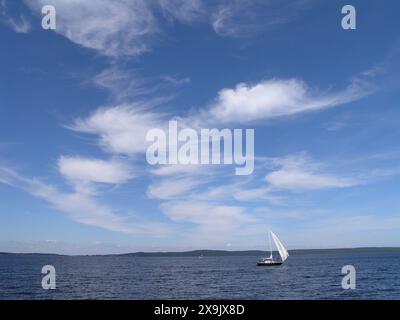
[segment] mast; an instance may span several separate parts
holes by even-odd
[[[269,241],[270,255],[270,259],[272,259],[272,251],[271,236],[271,231],[268,233],[269,237]]]

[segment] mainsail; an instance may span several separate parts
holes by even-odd
[[[281,257],[283,263],[286,260],[289,255],[289,253],[288,252],[280,241],[278,237],[271,231],[270,231],[272,238],[278,250]]]

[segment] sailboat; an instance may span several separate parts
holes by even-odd
[[[269,233],[269,235],[270,253],[269,257],[264,258],[257,262],[257,266],[274,266],[281,265],[285,262],[289,255],[289,253],[288,252],[279,239],[271,230]],[[271,238],[272,238],[278,250],[280,257],[280,259],[274,260],[271,243]]]

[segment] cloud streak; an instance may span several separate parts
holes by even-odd
[[[162,223],[151,221],[143,217],[138,217],[134,213],[124,214],[109,207],[98,200],[97,196],[79,190],[72,192],[64,192],[54,186],[48,184],[38,179],[24,176],[9,167],[0,166],[0,183],[19,189],[35,197],[46,201],[51,207],[60,212],[65,214],[72,220],[82,224],[129,235],[134,236],[148,235],[152,237],[162,238],[172,234],[174,229],[173,224]]]
[[[103,55],[111,57],[138,56],[152,49],[153,42],[163,34],[163,24],[164,20],[171,22],[175,21],[184,24],[209,24],[219,36],[239,37],[257,34],[261,31],[266,32],[277,26],[287,23],[293,19],[307,8],[307,4],[311,0],[285,0],[278,3],[259,0],[225,0],[216,2],[203,0],[156,0],[152,1],[142,0],[93,0],[89,1],[81,0],[53,0],[51,4],[55,6],[57,11],[57,28],[55,32],[67,38],[74,43],[83,47],[92,49]],[[41,7],[49,3],[45,0],[24,0],[25,4],[36,14],[40,13]],[[15,31],[23,29],[14,27]]]
[[[164,203],[161,207],[167,216],[174,221],[181,222],[191,222],[203,226],[222,227],[226,228],[234,227],[244,223],[254,221],[251,217],[245,214],[244,208],[235,206],[216,205],[211,203],[203,202],[172,202]]]
[[[135,228],[128,223],[125,219],[106,206],[98,203],[91,196],[77,192],[69,193],[65,193],[52,186],[45,184],[37,179],[24,177],[13,170],[5,167],[0,167],[0,182],[7,185],[15,187],[47,202],[60,212],[64,212],[72,219],[80,223],[97,227],[117,232],[132,234],[135,232]]]
[[[139,0],[113,0],[115,1],[101,0],[82,1],[76,0],[72,1],[66,0],[53,0],[52,3],[55,7],[57,11],[57,27],[56,32],[64,36],[73,42],[86,48],[93,49],[104,55],[113,57],[120,56],[137,56],[149,50],[149,38],[159,32],[156,20],[147,1]],[[41,7],[49,3],[45,0],[25,0],[25,2],[34,12],[40,12]]]
[[[296,79],[271,79],[252,85],[241,83],[232,89],[224,89],[219,92],[216,101],[209,110],[209,114],[217,121],[228,123],[234,122],[239,123],[246,123],[261,120],[266,120],[285,116],[289,116],[304,112],[313,111],[340,106],[360,99],[372,93],[374,89],[372,85],[364,81],[355,78],[350,85],[342,91],[322,93],[315,91],[303,81]]]
[[[75,186],[84,187],[89,187],[91,183],[112,184],[122,184],[127,182],[134,177],[132,170],[127,164],[119,160],[112,160],[108,161],[91,158],[85,158],[77,156],[72,157],[68,156],[60,156],[58,163],[58,168],[60,173]]]
[[[274,159],[273,162],[274,163],[281,167],[278,170],[268,173],[266,177],[266,180],[271,187],[281,190],[297,191],[301,192],[325,189],[353,187],[359,183],[353,179],[338,177],[332,174],[321,173],[319,169],[319,165],[311,160],[303,154],[296,154],[280,159]]]
[[[197,187],[207,182],[199,179],[191,178],[168,178],[170,179],[165,179],[158,182],[155,182],[150,185],[148,189],[148,195],[152,198],[160,199],[165,200],[169,200],[188,196],[186,195]]]
[[[218,35],[228,37],[247,37],[259,34],[261,32],[268,32],[293,20],[309,7],[310,0],[287,0],[275,1],[253,0],[230,0],[226,1],[222,1],[215,7],[211,16],[211,23],[214,30]]]
[[[7,9],[6,0],[1,0],[0,3],[0,14],[1,22],[2,22],[13,30],[17,33],[28,33],[32,28],[30,23],[28,19],[22,14],[17,17],[13,17],[8,14]]]

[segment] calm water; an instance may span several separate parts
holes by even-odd
[[[205,257],[201,259],[192,257],[168,258],[151,257],[147,258],[115,256],[93,257],[77,257],[25,255],[0,255],[0,299],[400,299],[400,253],[392,252],[370,252],[368,253],[314,254],[292,255],[284,266],[268,268],[256,267],[255,263],[259,257],[240,256],[232,257]],[[41,288],[41,267],[48,264],[54,265],[57,271],[57,291],[46,291]],[[357,290],[346,291],[341,288],[341,267],[348,264],[355,265],[357,272]]]

